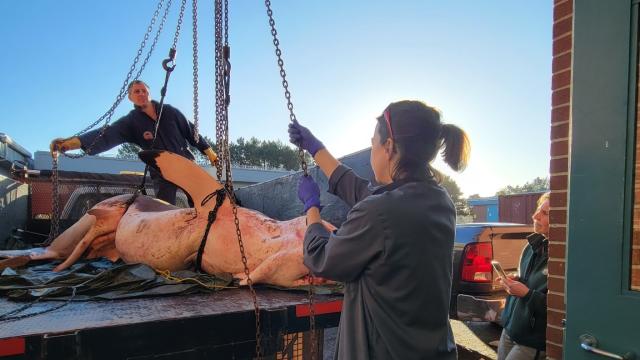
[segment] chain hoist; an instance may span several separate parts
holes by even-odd
[[[185,8],[186,4],[186,0],[182,0],[177,24],[172,46],[169,51],[168,58],[164,59],[162,63],[163,68],[165,71],[165,80],[162,88],[161,89],[161,98],[159,104],[159,112],[156,120],[153,140],[151,145],[151,149],[154,148],[157,137],[158,128],[163,114],[164,102],[171,73],[172,73],[176,66],[175,61],[177,50],[177,44],[181,28]]]
[[[280,69],[280,75],[282,79],[282,85],[284,89],[284,94],[287,102],[287,106],[291,122],[297,122],[297,119],[293,109],[293,104],[291,100],[291,94],[288,87],[288,82],[286,78],[286,72],[284,68],[284,61],[282,58],[282,52],[280,48],[280,42],[278,38],[270,0],[265,0],[265,4],[274,45],[277,59],[277,63]],[[314,275],[309,271],[308,278],[308,298],[310,314],[309,319],[310,327],[311,359],[316,359],[316,340],[317,338],[315,328],[315,310],[313,302],[314,292]],[[303,172],[303,176],[309,176],[308,173],[307,165],[302,147],[298,147],[298,152],[299,158]]]
[[[254,308],[256,336],[256,347],[255,351],[257,360],[263,358],[260,316],[260,309],[250,273],[242,236],[238,214],[238,207],[234,192],[231,168],[229,141],[228,114],[228,108],[230,101],[229,86],[230,82],[230,49],[228,43],[228,0],[215,0],[215,75],[216,97],[216,144],[219,157],[216,169],[217,178],[221,181],[223,166],[225,171],[225,188],[232,207],[237,238],[246,281],[252,297]]]
[[[193,108],[194,128],[193,137],[197,144],[199,141],[199,93],[198,56],[198,36],[197,13],[197,0],[192,0],[192,31],[193,37],[192,41],[193,57]]]

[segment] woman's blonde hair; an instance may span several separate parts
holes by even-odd
[[[548,191],[541,195],[537,201],[537,205],[538,207],[542,205],[545,201],[550,199],[550,191]]]

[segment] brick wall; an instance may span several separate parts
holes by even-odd
[[[552,89],[550,185],[551,189],[550,206],[550,229],[548,295],[547,358],[552,359],[562,359],[563,329],[562,321],[565,317],[565,272],[569,170],[570,133],[571,125],[570,109],[571,89],[572,39],[573,0],[554,0],[553,19],[553,40]]]

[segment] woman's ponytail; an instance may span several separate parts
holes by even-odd
[[[443,149],[443,159],[454,171],[461,171],[466,168],[470,152],[470,142],[466,133],[460,128],[452,124],[443,124],[441,130],[441,134]]]

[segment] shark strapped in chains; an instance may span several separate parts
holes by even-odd
[[[174,271],[189,268],[198,260],[201,243],[201,267],[204,272],[212,274],[229,273],[239,280],[241,285],[247,284],[239,248],[232,204],[223,186],[195,163],[180,156],[166,151],[148,150],[140,153],[139,157],[150,166],[158,170],[165,179],[174,183],[188,193],[194,201],[195,208],[180,208],[144,195],[134,196],[130,194],[115,196],[98,203],[73,225],[56,238],[49,247],[30,249],[29,255],[32,260],[51,259],[64,259],[56,268],[57,272],[67,268],[84,255],[89,258],[106,257],[113,261],[121,259],[128,263],[143,263],[157,269]],[[303,240],[306,227],[304,216],[286,221],[276,221],[256,211],[243,208],[237,208],[240,227],[248,269],[253,283],[265,283],[285,287],[308,285],[308,270],[303,263]],[[212,209],[216,213],[215,218],[207,234],[208,217]],[[327,282],[319,278],[313,278],[316,284]],[[333,230],[333,226],[325,221],[326,228]]]

